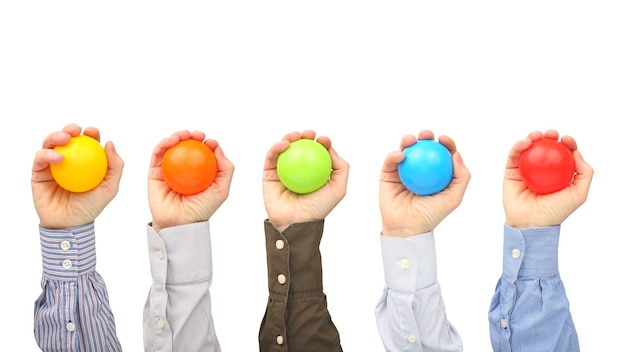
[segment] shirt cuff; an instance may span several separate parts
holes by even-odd
[[[281,233],[266,219],[264,223],[266,242],[266,251],[268,271],[268,287],[270,291],[281,295],[298,293],[319,291],[323,290],[322,279],[322,271],[321,254],[319,248],[323,231],[324,221],[322,220],[292,224]]]
[[[198,282],[210,282],[212,278],[212,254],[209,221],[188,224],[165,228],[158,233],[148,223],[147,232],[149,255],[152,278],[155,282],[169,285],[184,284]]]
[[[436,257],[434,238],[434,233],[432,231],[407,238],[397,238],[380,235],[384,274],[386,285],[393,290],[413,292],[431,286],[436,283],[437,276]]]
[[[551,276],[558,273],[558,247],[560,232],[560,225],[546,227],[518,229],[513,228],[505,224],[504,228],[503,271],[504,275],[515,278],[531,278]]]
[[[96,266],[95,232],[94,227],[94,221],[83,225],[63,230],[53,230],[39,227],[40,238],[42,254],[43,276],[51,279],[68,281],[77,279],[77,277],[94,271]]]

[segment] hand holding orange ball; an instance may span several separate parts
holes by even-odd
[[[195,194],[203,191],[209,187],[216,177],[217,169],[217,164],[215,156],[212,150],[206,145],[200,141],[192,139],[182,141],[171,147],[164,153],[161,167],[164,180],[171,189],[180,194],[187,195]]]

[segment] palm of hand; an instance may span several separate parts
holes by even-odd
[[[308,194],[297,194],[288,190],[277,180],[264,180],[263,185],[263,191],[266,211],[271,222],[276,226],[285,226],[295,223],[311,221],[324,219],[340,201],[342,194],[337,184],[331,180],[319,190]]]
[[[52,229],[69,228],[85,224],[93,221],[99,215],[114,196],[105,181],[96,188],[88,192],[82,193],[76,193],[68,191],[62,188],[53,180],[39,182],[33,182],[32,186],[34,203],[41,222],[41,226]]]
[[[449,212],[447,210],[445,191],[436,195],[426,196],[419,196],[406,189],[399,180],[395,181],[381,181],[380,196],[380,209],[383,222],[383,231],[399,231],[406,236],[415,235],[431,231],[442,221]]]
[[[158,222],[166,227],[208,220],[214,212],[218,209],[222,202],[215,194],[217,190],[214,183],[207,190],[199,194],[186,196],[175,192],[168,186],[162,178],[150,178],[148,182],[148,197],[150,209],[152,213],[153,221]]]
[[[506,221],[508,225],[518,228],[541,227],[559,225],[580,205],[576,198],[575,192],[569,187],[565,189],[554,193],[542,195],[533,192],[528,189],[520,178],[516,177],[507,177],[504,182],[503,193],[503,203],[506,216]]]

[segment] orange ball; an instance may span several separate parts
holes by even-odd
[[[161,168],[164,180],[171,189],[180,194],[187,195],[191,195],[199,193],[205,190],[211,185],[215,178],[217,173],[217,162],[213,151],[205,144],[197,140],[190,139],[182,141],[171,147],[164,153]]]

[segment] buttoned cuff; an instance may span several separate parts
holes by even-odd
[[[95,236],[94,221],[83,225],[63,230],[51,230],[39,226],[40,239],[42,254],[43,276],[51,279],[68,281],[75,280],[77,277],[94,271],[96,266],[96,259]]]
[[[436,283],[437,274],[435,245],[434,240],[434,234],[432,231],[427,233],[414,236],[407,238],[397,238],[380,235],[384,274],[386,285],[390,288],[399,291],[404,291],[413,292],[431,286]]]
[[[268,270],[268,287],[270,291],[281,295],[320,291],[322,290],[322,266],[319,248],[323,231],[324,220],[322,220],[292,224],[281,233],[267,220],[265,220],[266,250]]]
[[[519,230],[504,224],[504,231],[503,262],[503,271],[504,275],[514,278],[531,278],[551,276],[558,273],[558,248],[560,232],[560,225],[536,228],[527,228]]]
[[[149,223],[147,229],[148,246],[152,278],[157,283],[171,285],[199,282],[210,282],[212,278],[212,254],[209,221],[188,224],[165,228],[157,234]]]

